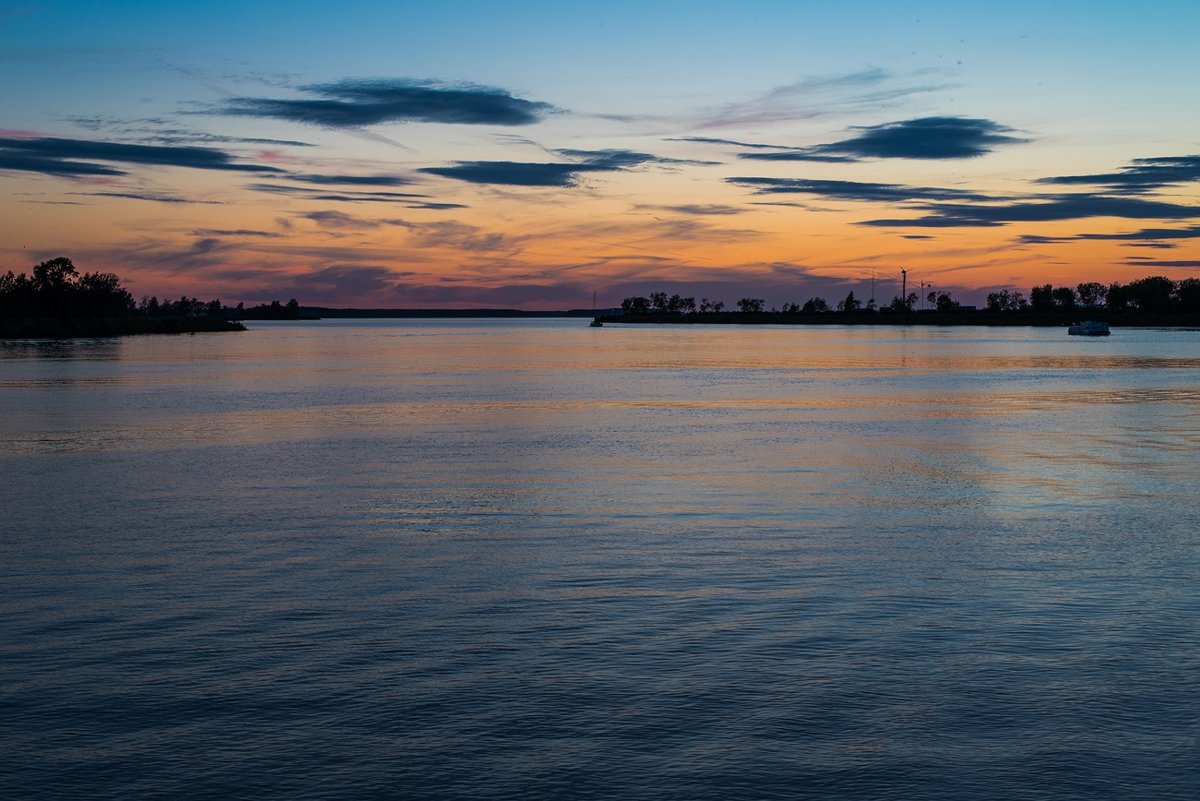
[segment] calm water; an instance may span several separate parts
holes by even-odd
[[[343,322],[257,324],[251,333],[0,345],[0,795],[6,799],[227,799],[1196,799],[1200,785],[1200,331],[1117,330],[1108,340],[1067,337],[1062,329],[587,328],[584,320]]]

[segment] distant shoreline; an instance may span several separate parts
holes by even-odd
[[[299,313],[311,319],[315,318],[328,319],[380,319],[413,318],[548,318],[556,317],[591,318],[600,315],[608,315],[618,313],[619,309],[611,308],[599,310],[579,309],[544,311],[533,311],[505,308],[457,309],[389,308],[363,309],[302,306]]]
[[[138,317],[116,318],[14,318],[0,319],[0,339],[59,339],[112,337],[133,335],[210,333],[246,331],[245,326],[238,322],[209,317],[186,318],[180,317]]]
[[[1006,327],[1064,327],[1085,319],[1106,322],[1114,326],[1140,327],[1149,326],[1176,327],[1200,327],[1200,315],[1185,313],[1153,313],[1139,314],[1135,312],[1112,313],[1102,310],[1077,310],[1073,313],[1042,314],[1021,312],[958,311],[954,312],[918,311],[903,313],[854,313],[834,312],[815,314],[772,312],[710,312],[704,313],[631,315],[627,314],[597,315],[596,319],[604,325],[613,324],[691,325],[698,324],[739,325],[813,325],[958,327],[975,326]]]

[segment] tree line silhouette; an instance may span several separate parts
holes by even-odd
[[[1059,323],[1084,315],[1104,320],[1147,321],[1200,314],[1200,279],[1190,278],[1176,281],[1160,276],[1151,276],[1126,283],[1083,282],[1074,287],[1045,284],[1031,288],[1028,298],[1019,290],[1003,289],[987,295],[984,309],[963,305],[948,292],[930,291],[925,297],[921,317],[931,314],[943,322]],[[620,304],[624,315],[603,318],[608,320],[691,321],[733,322],[751,320],[779,320],[787,318],[824,318],[833,323],[838,318],[864,321],[871,319],[898,321],[917,311],[921,298],[915,291],[902,298],[897,295],[885,306],[878,306],[873,298],[863,301],[852,291],[833,305],[818,295],[801,303],[786,303],[767,312],[763,298],[743,297],[736,302],[736,311],[725,311],[725,302],[672,295],[659,291],[646,296],[631,296]]]
[[[106,336],[133,333],[175,333],[205,331],[245,330],[239,323],[230,322],[237,310],[223,306],[219,300],[206,301],[182,296],[177,300],[159,301],[157,297],[145,298],[138,304],[116,274],[100,272],[80,273],[69,258],[59,257],[36,264],[30,274],[9,271],[0,275],[0,337]]]

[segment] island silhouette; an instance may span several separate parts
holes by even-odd
[[[31,275],[9,271],[0,276],[0,338],[64,338],[114,336],[133,334],[244,331],[246,327],[231,319],[235,310],[223,306],[219,300],[205,301],[182,296],[177,300],[160,301],[155,297],[146,298],[138,305],[115,273],[79,273],[70,258],[58,257],[34,265]]]

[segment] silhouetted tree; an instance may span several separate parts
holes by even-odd
[[[1106,289],[1103,284],[1096,282],[1087,282],[1078,284],[1076,288],[1078,295],[1079,303],[1086,307],[1100,306],[1105,304]]]
[[[1106,294],[1106,304],[1109,310],[1118,312],[1123,311],[1127,308],[1130,302],[1130,298],[1125,288],[1118,282],[1113,282],[1108,288]]]
[[[1043,285],[1032,287],[1030,294],[1030,305],[1035,312],[1042,312],[1049,311],[1055,308],[1055,303],[1052,285],[1048,283]]]
[[[805,302],[801,310],[804,314],[821,314],[829,312],[829,305],[822,297],[814,297]]]
[[[624,312],[631,315],[643,315],[648,313],[650,309],[650,302],[646,297],[638,296],[630,297],[623,300],[621,306]]]
[[[1169,279],[1161,276],[1151,276],[1131,282],[1125,287],[1127,294],[1131,297],[1139,311],[1150,312],[1164,312],[1169,310],[1174,286]]]
[[[764,299],[746,298],[742,298],[737,303],[739,310],[743,313],[760,313],[763,311]]]
[[[840,301],[838,304],[838,311],[849,313],[852,313],[858,311],[862,304],[856,299],[853,291],[850,291],[844,300]]]
[[[934,298],[931,302],[938,312],[948,312],[960,309],[962,304],[954,300],[949,292],[941,292],[936,294]]]
[[[1190,278],[1179,281],[1176,285],[1175,294],[1177,307],[1180,311],[1193,313],[1200,312],[1200,279]]]
[[[1020,291],[1012,291],[1008,289],[1004,289],[987,295],[987,308],[991,311],[1004,312],[1017,311],[1025,308],[1029,305]]]
[[[1068,311],[1075,309],[1076,301],[1075,292],[1069,287],[1057,287],[1052,292],[1052,296],[1056,307]]]

